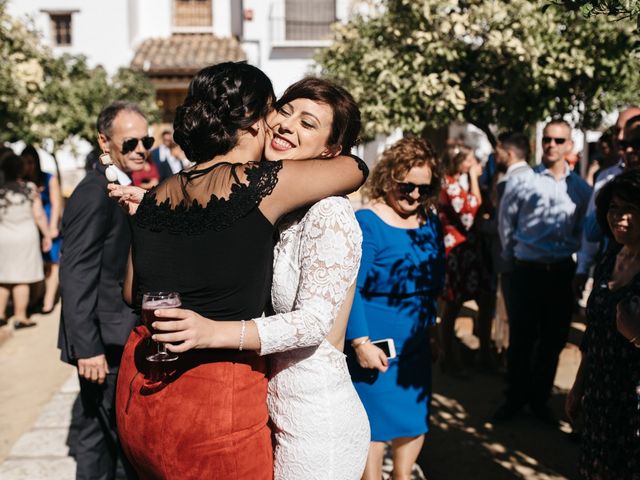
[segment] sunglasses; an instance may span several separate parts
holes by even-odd
[[[632,150],[636,151],[640,150],[640,139],[636,139],[629,141],[623,140],[619,141],[619,145],[620,149],[625,150],[629,148],[634,149]]]
[[[543,138],[542,136],[542,143],[544,144],[548,144],[552,142],[553,140],[557,145],[561,145],[563,144],[568,140],[565,138],[560,138],[544,136]]]
[[[145,136],[141,138],[129,138],[123,141],[121,150],[123,155],[134,151],[137,147],[139,142],[141,142],[145,150],[149,150],[153,145],[155,141],[154,137],[150,136]]]
[[[420,196],[422,197],[430,195],[434,193],[438,190],[438,185],[433,183],[427,184],[416,184],[409,182],[397,182],[397,187],[399,192],[406,195],[410,194],[417,188]]]

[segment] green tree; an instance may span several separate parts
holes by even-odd
[[[21,140],[45,147],[52,154],[73,137],[82,138],[96,145],[95,123],[100,110],[113,100],[122,99],[139,103],[153,122],[159,118],[154,89],[146,77],[127,68],[122,68],[110,78],[102,67],[89,68],[85,56],[67,54],[57,57],[42,43],[39,35],[32,25],[11,17],[6,11],[6,1],[0,0],[0,141],[12,141]]]
[[[551,5],[559,5],[571,11],[578,11],[583,15],[587,17],[595,15],[604,15],[620,19],[636,19],[640,28],[640,0],[549,0]]]
[[[6,1],[0,0],[0,141],[11,141],[28,135],[33,114],[36,107],[34,100],[42,91],[45,81],[43,66],[51,54],[40,44],[38,37],[30,26],[11,17],[6,12]]]
[[[601,17],[587,21],[579,14],[543,8],[542,0],[379,0],[368,2],[349,23],[335,25],[336,41],[332,46],[318,53],[316,58],[324,75],[344,85],[354,94],[362,109],[365,136],[370,137],[378,133],[386,134],[397,128],[419,135],[426,127],[439,128],[459,119],[479,126],[494,141],[490,127],[524,129],[549,115],[578,111],[582,126],[593,126],[600,122],[602,114],[638,97],[637,74],[640,61],[633,53],[633,25],[629,22],[611,22]]]

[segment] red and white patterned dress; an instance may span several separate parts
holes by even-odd
[[[479,199],[459,182],[457,178],[450,176],[445,176],[439,200],[439,216],[443,226],[446,261],[446,273],[444,299],[450,301],[464,301],[475,298],[485,278],[479,247],[479,239],[474,227],[475,218],[480,205]]]

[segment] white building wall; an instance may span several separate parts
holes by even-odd
[[[243,47],[247,53],[248,61],[262,69],[272,81],[276,95],[282,94],[286,87],[305,76],[313,70],[315,63],[312,58],[317,48],[325,47],[329,42],[317,41],[282,41],[278,39],[278,27],[282,30],[283,25],[273,25],[273,17],[284,16],[284,0],[244,0],[243,5],[245,12],[252,11],[254,17],[250,20],[243,20]],[[348,18],[350,0],[336,0],[336,16],[339,20]]]
[[[18,18],[31,17],[43,37],[45,43],[52,47],[50,21],[48,11],[76,11],[72,15],[72,45],[67,47],[53,47],[54,53],[62,53],[66,52],[86,55],[91,66],[102,65],[108,72],[113,73],[121,66],[128,65],[132,57],[133,53],[130,43],[130,32],[129,11],[126,0],[110,0],[106,2],[95,0],[10,0],[8,4],[8,13]]]
[[[231,17],[232,13],[232,8],[231,4],[234,0],[226,1],[228,0],[213,0],[213,30],[216,36],[221,37],[228,37],[232,36],[232,21]]]
[[[136,47],[140,45],[144,40],[150,38],[167,37],[171,35],[172,31],[172,0],[129,0],[130,10],[130,20],[133,26],[133,29],[130,41],[132,55]],[[131,56],[126,63],[127,65],[131,60]]]

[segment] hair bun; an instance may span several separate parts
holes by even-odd
[[[232,123],[228,121],[228,108],[224,102],[210,103],[195,99],[188,99],[185,103],[177,109],[174,124],[174,138],[176,142],[183,150],[188,158],[196,162],[206,161],[214,157],[218,150],[228,151],[233,145],[236,137],[236,133]]]
[[[177,109],[174,124],[174,140],[182,148],[189,159],[197,163],[209,160],[216,156],[228,153],[237,143],[238,131],[247,128],[266,115],[274,98],[272,86],[266,75],[257,68],[244,63],[227,62],[204,68],[194,76],[189,86],[189,92],[183,104]]]

